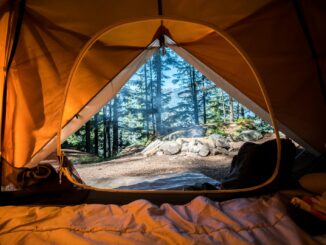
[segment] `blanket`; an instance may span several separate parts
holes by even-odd
[[[164,204],[157,206],[145,200],[138,200],[123,206],[111,205],[88,204],[73,206],[10,206],[0,207],[0,244],[106,244],[222,244],[320,244],[318,242],[298,228],[289,217],[278,195],[255,198],[240,198],[222,202],[215,202],[202,196],[196,198],[186,205],[178,205]]]

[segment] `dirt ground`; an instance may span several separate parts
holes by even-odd
[[[219,180],[226,176],[229,170],[230,164],[232,160],[232,156],[220,155],[203,157],[184,155],[179,155],[172,156],[164,155],[159,156],[157,155],[147,157],[140,155],[125,157],[105,162],[90,164],[76,164],[75,167],[82,178],[87,184],[95,186],[100,186],[102,187],[117,179],[121,178],[146,176],[146,177],[181,173],[190,172],[201,173],[213,179]]]
[[[184,176],[197,176],[199,180],[206,181],[204,177],[208,176],[208,180],[212,179],[218,181],[224,178],[229,172],[232,159],[244,142],[232,142],[233,151],[228,155],[219,155],[203,157],[193,154],[188,153],[173,155],[162,155],[144,156],[140,153],[132,154],[128,156],[124,156],[114,160],[83,164],[74,164],[76,169],[86,184],[93,186],[104,188],[115,188],[121,186],[125,186],[148,181],[155,181],[161,178],[160,182],[165,184],[164,179],[168,180],[172,179],[176,183],[179,181],[189,182],[195,184],[189,180]],[[76,159],[80,156],[87,154],[76,150],[69,150],[68,158],[72,160]],[[274,138],[274,135],[265,135],[262,139],[254,143],[261,143]],[[49,160],[49,164],[57,160]]]

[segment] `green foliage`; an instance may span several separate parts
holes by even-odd
[[[82,137],[80,135],[74,134],[70,136],[67,140],[67,144],[70,144],[68,145],[75,147],[73,146],[78,146],[82,140]]]
[[[212,134],[218,134],[223,136],[227,136],[227,132],[226,134],[224,127],[220,126],[218,127],[212,128],[208,128],[206,132],[207,137],[208,136]]]
[[[256,130],[262,133],[269,133],[273,131],[273,128],[267,123],[261,119],[257,119],[255,120],[251,118],[243,118],[236,120],[236,122],[235,123],[241,127],[236,131],[240,132],[248,129]]]
[[[254,129],[252,130],[256,129],[256,127],[253,119],[247,118],[240,118],[235,121],[236,124],[240,126],[239,131],[242,131],[246,129]]]
[[[261,119],[257,120],[256,119],[255,126],[256,130],[260,131],[262,133],[272,133],[273,131],[273,127],[269,124]]]

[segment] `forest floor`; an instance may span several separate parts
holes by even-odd
[[[76,164],[75,167],[86,184],[99,187],[105,187],[116,188],[122,186],[128,186],[136,184],[142,181],[154,181],[156,176],[167,178],[175,177],[177,175],[182,176],[186,173],[200,173],[213,179],[218,180],[224,178],[229,171],[230,166],[233,156],[221,155],[203,157],[184,155],[155,155],[147,157],[145,156],[136,154],[131,156],[123,157],[110,161],[91,164]]]
[[[145,156],[139,153],[123,156],[113,160],[95,163],[79,164],[74,165],[84,182],[88,185],[105,188],[140,189],[171,189],[175,186],[189,185],[208,182],[211,183],[221,180],[228,174],[233,157],[244,142],[237,142],[237,147],[228,155],[221,154],[213,156],[201,157],[197,155],[182,154],[172,155],[161,155]],[[267,135],[262,139],[254,143],[262,143],[273,138],[271,135]]]
[[[227,155],[222,154],[203,157],[196,154],[184,153],[173,155],[158,155],[146,156],[138,152],[124,155],[112,160],[104,160],[94,155],[76,150],[68,149],[65,150],[67,157],[73,162],[76,169],[85,183],[88,185],[103,188],[136,189],[179,189],[186,186],[205,183],[216,184],[228,175],[234,154],[235,156],[239,149],[245,142],[232,142],[232,151]],[[57,161],[54,153],[42,162],[52,164],[57,167]],[[275,138],[274,135],[266,134],[263,138],[254,142],[259,144]],[[89,163],[79,163],[81,159]]]

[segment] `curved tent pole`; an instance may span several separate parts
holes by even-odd
[[[98,191],[106,191],[114,193],[132,192],[133,193],[160,193],[162,194],[167,193],[184,194],[182,193],[190,194],[195,193],[199,194],[212,193],[230,193],[254,191],[266,186],[271,183],[276,177],[279,171],[281,156],[281,145],[277,122],[267,91],[258,72],[255,68],[249,57],[241,47],[226,33],[215,26],[210,25],[206,23],[200,23],[192,21],[187,21],[203,25],[210,27],[235,49],[248,65],[256,80],[262,94],[267,107],[267,110],[271,118],[272,125],[276,136],[277,150],[277,158],[275,170],[270,178],[263,183],[256,186],[245,188],[228,190],[192,191],[172,191],[128,190],[123,190],[105,189],[89,186],[79,183],[72,177],[67,168],[63,166],[64,160],[63,153],[61,149],[61,130],[65,106],[70,86],[78,67],[88,51],[96,41],[104,35],[108,31],[117,26],[108,26],[94,35],[84,46],[77,57],[70,71],[66,85],[61,113],[57,135],[57,155],[60,162],[60,177],[62,172],[71,182],[80,187]],[[160,17],[155,19],[163,20],[169,18],[164,18]],[[188,20],[181,20],[186,21]]]

